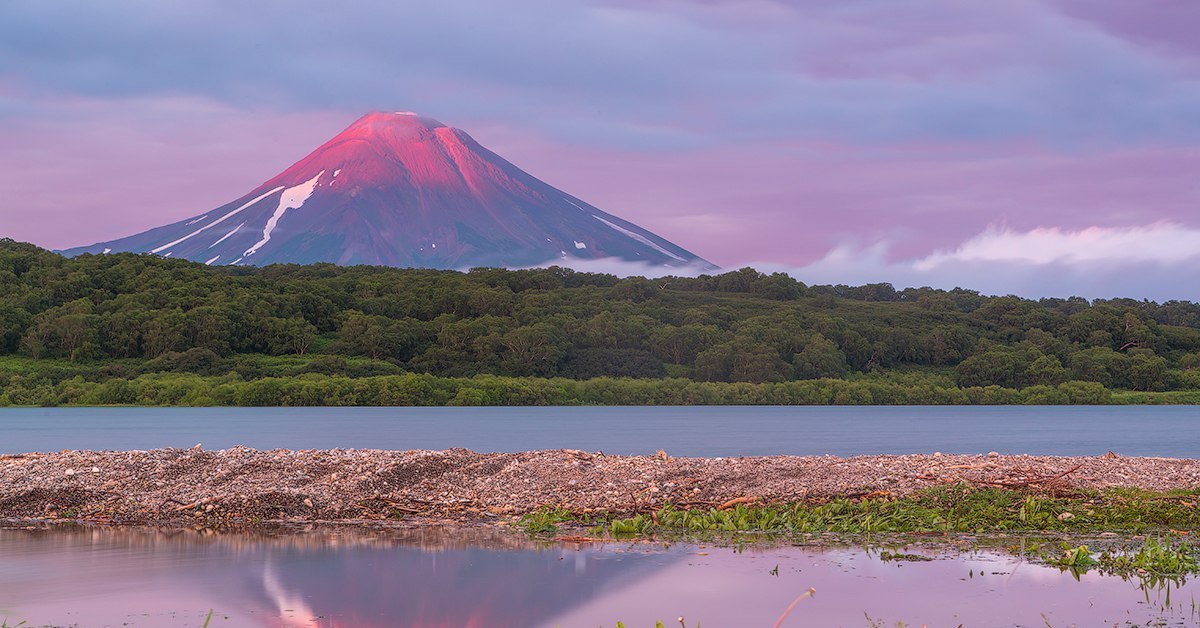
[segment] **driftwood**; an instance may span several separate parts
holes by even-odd
[[[987,463],[977,464],[970,464],[950,465],[941,468],[945,469],[971,469],[994,468],[998,465],[994,464],[996,463],[988,462]]]
[[[566,536],[558,536],[554,538],[555,541],[567,543],[604,543],[611,542],[612,539],[601,538],[581,536],[572,536],[568,535]]]
[[[860,491],[852,493],[847,493],[840,496],[849,499],[869,499],[879,497],[886,497],[892,495],[891,491],[883,490],[870,490],[866,491]]]
[[[172,498],[168,498],[159,505],[158,510],[162,511],[164,507],[171,503],[176,504],[176,506],[172,509],[177,512],[192,510],[213,502],[215,500],[211,497],[207,497],[191,503],[185,503],[179,500]]]
[[[754,496],[743,496],[725,501],[718,506],[718,510],[726,510],[740,504],[746,504],[757,503],[761,498]]]
[[[983,484],[1008,488],[1015,488],[1028,487],[1034,485],[1045,484],[1063,479],[1077,470],[1081,468],[1082,464],[1078,464],[1073,467],[1063,472],[1057,474],[1020,480],[979,480],[962,478],[970,483]]]

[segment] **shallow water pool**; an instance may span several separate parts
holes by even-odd
[[[792,546],[738,549],[691,544],[627,543],[543,544],[504,530],[437,528],[407,530],[315,529],[309,531],[218,534],[192,531],[79,527],[0,530],[0,620],[28,625],[135,626],[199,626],[212,610],[211,626],[616,626],[652,626],[657,619],[672,627],[682,615],[687,626],[771,626],[807,588],[817,593],[798,602],[783,626],[959,626],[1092,626],[1165,621],[1164,625],[1190,625],[1199,620],[1194,607],[1197,586],[1192,583],[1161,588],[1090,572],[1079,577],[995,551],[954,552],[951,546],[912,546],[908,551],[934,558],[925,562],[882,561],[877,552],[857,547]]]

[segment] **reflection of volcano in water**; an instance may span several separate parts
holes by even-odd
[[[862,626],[864,615],[906,625],[1194,625],[1200,582],[1195,580],[1165,590],[1093,571],[1079,576],[979,547],[957,555],[958,543],[911,548],[937,560],[912,562],[885,561],[861,548],[772,547],[748,550],[714,547],[701,552],[695,545],[566,548],[540,547],[515,535],[491,530],[468,530],[465,538],[428,528],[400,534],[323,531],[297,535],[162,533],[144,530],[75,527],[44,530],[0,530],[0,619],[27,625],[198,626],[215,610],[210,626],[224,628],[394,626],[611,626],[618,618],[631,626],[648,626],[661,619],[684,615],[689,626],[770,626],[807,587],[821,592],[803,602],[787,626]]]
[[[589,600],[618,580],[635,580],[667,560],[632,554],[618,556],[603,550],[548,549],[543,551],[492,550],[477,548],[431,552],[410,547],[272,552],[260,577],[245,583],[244,590],[256,594],[260,603],[297,625],[312,625],[312,618],[319,617],[318,625],[343,626],[534,626]]]
[[[231,617],[220,625],[303,626],[478,626],[536,626],[594,599],[601,593],[642,579],[679,558],[673,553],[632,551],[619,545],[579,548],[539,545],[510,532],[482,529],[465,530],[425,528],[404,531],[320,530],[297,534],[200,534],[180,531],[158,532],[142,529],[73,529],[36,532],[0,530],[0,542],[9,549],[27,545],[30,560],[36,556],[37,570],[68,574],[67,582],[56,581],[53,587],[81,597],[58,601],[58,606],[88,615],[86,597],[108,598],[110,606],[124,595],[154,586],[156,596],[177,610],[217,607]],[[29,597],[31,592],[18,594],[10,603]],[[0,591],[0,608],[6,596]]]

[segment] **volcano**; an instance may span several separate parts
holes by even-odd
[[[651,232],[548,185],[480,145],[465,132],[411,112],[383,113],[368,113],[306,157],[242,197],[216,209],[128,237],[62,251],[66,254],[136,252],[190,260],[212,265],[256,265],[323,262],[451,269],[478,267],[523,267],[612,258],[655,266],[716,268],[692,253]]]

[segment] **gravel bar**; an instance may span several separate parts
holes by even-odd
[[[482,522],[504,521],[542,506],[563,506],[577,512],[602,510],[623,513],[648,510],[669,503],[684,506],[717,506],[733,500],[779,502],[877,494],[904,495],[923,488],[959,482],[1014,487],[1189,489],[1200,486],[1200,460],[1106,456],[1079,457],[984,455],[924,455],[677,458],[660,451],[658,456],[618,456],[572,450],[533,451],[518,453],[478,453],[463,449],[398,451],[355,449],[262,451],[244,447],[206,451],[199,446],[188,449],[161,449],[146,451],[73,451],[0,455],[0,520],[73,520],[116,524],[239,525],[285,521],[367,522],[388,520]]]

